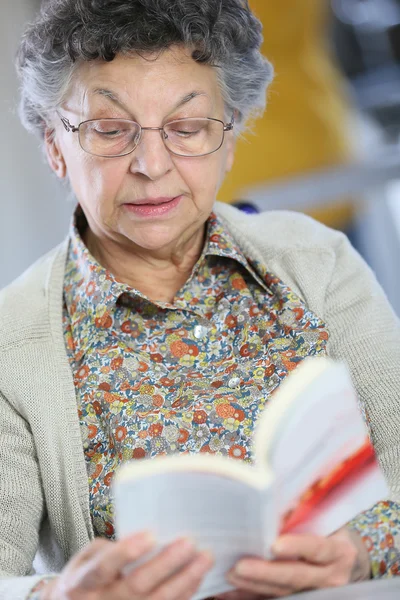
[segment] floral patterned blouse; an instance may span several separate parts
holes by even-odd
[[[77,228],[73,227],[65,277],[64,323],[66,344],[75,382],[82,436],[89,478],[91,512],[95,534],[111,538],[114,534],[110,484],[115,470],[121,461],[179,452],[207,452],[252,461],[251,441],[255,423],[271,394],[290,371],[306,356],[325,352],[328,334],[324,323],[304,306],[303,302],[282,283],[257,265],[250,264],[220,221],[213,214],[209,220],[205,246],[191,276],[175,298],[173,304],[151,301],[141,293],[116,280],[88,253]]]
[[[110,486],[116,468],[122,461],[179,452],[188,453],[207,452],[252,462],[252,436],[257,419],[274,391],[304,357],[325,353],[328,336],[326,325],[312,313],[300,298],[261,264],[250,263],[221,220],[213,213],[208,221],[204,249],[188,280],[171,303],[151,301],[140,292],[118,281],[91,256],[81,237],[82,225],[77,218],[71,226],[70,245],[65,274],[63,319],[66,345],[75,384],[83,445],[89,481],[91,514],[95,535],[114,539],[113,508]],[[400,507],[384,502],[354,519],[351,524],[365,539],[371,558],[374,577],[396,575],[400,565],[400,523],[395,516]]]

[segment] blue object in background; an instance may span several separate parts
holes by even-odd
[[[240,210],[248,214],[257,214],[260,212],[258,208],[248,201],[243,200],[241,201],[237,201],[233,203],[233,207],[234,206]]]

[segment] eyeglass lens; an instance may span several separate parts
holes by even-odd
[[[221,121],[205,118],[191,118],[172,121],[166,124],[163,129],[163,140],[167,148],[174,154],[185,156],[196,156],[208,154],[217,151],[223,142],[224,132],[224,125]],[[120,156],[132,152],[139,143],[141,136],[141,130],[139,125],[133,121],[112,119],[102,119],[89,121],[82,123],[79,129],[80,142],[83,149],[92,154],[102,156]]]

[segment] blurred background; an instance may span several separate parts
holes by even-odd
[[[221,201],[240,204],[245,210],[291,209],[306,212],[328,225],[343,230],[372,267],[396,311],[400,315],[400,79],[400,0],[250,0],[250,4],[264,24],[264,54],[275,64],[276,78],[270,89],[267,113],[253,125],[253,133],[239,141],[235,167],[220,192]],[[6,285],[41,255],[64,238],[75,202],[67,189],[59,184],[46,165],[39,142],[23,130],[17,117],[18,86],[14,70],[14,57],[23,28],[34,17],[41,0],[2,0],[2,19],[0,23],[1,73],[2,86],[0,120],[2,135],[0,160],[0,287]]]

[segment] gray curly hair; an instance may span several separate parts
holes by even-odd
[[[83,61],[105,60],[112,61],[118,54],[147,53],[164,50],[173,45],[179,44],[191,49],[193,60],[216,67],[217,73],[227,112],[237,111],[238,132],[242,129],[249,117],[259,115],[265,108],[267,87],[273,77],[273,70],[269,62],[261,55],[262,25],[250,10],[247,0],[44,0],[38,18],[27,29],[23,36],[17,58],[17,70],[21,84],[20,116],[23,124],[28,130],[37,134],[43,139],[46,128],[51,128],[52,117],[65,98],[75,71]]]

